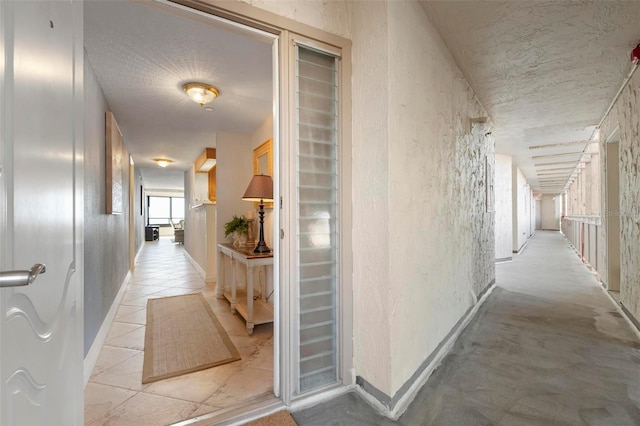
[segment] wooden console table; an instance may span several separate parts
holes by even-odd
[[[252,335],[254,326],[260,324],[273,322],[273,309],[264,298],[264,294],[258,299],[254,300],[253,291],[253,268],[259,266],[265,266],[273,265],[273,254],[254,254],[252,248],[237,248],[230,244],[218,244],[218,258],[219,262],[221,282],[216,287],[216,297],[220,299],[225,298],[230,301],[232,313],[238,312],[245,319],[248,335]],[[239,262],[245,266],[247,271],[247,287],[246,292],[237,288],[236,269],[236,262]],[[224,263],[224,256],[230,257],[231,263],[232,276],[230,289],[227,291]]]

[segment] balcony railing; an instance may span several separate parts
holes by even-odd
[[[583,263],[588,263],[597,273],[599,266],[599,259],[604,249],[604,243],[601,242],[600,227],[602,224],[602,218],[598,215],[582,215],[578,216],[564,216],[561,224],[563,233],[569,241],[581,259]]]

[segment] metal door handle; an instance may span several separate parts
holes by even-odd
[[[11,271],[0,272],[0,287],[6,287],[25,286],[34,282],[39,275],[46,272],[46,266],[43,264],[34,264],[31,270]]]

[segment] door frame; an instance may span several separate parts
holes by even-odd
[[[136,194],[135,187],[135,164],[132,156],[129,154],[129,271],[132,272],[135,270],[136,244],[136,238],[135,217],[136,205],[135,198]]]
[[[603,148],[604,168],[605,169],[604,178],[605,183],[604,188],[604,207],[603,211],[606,241],[606,284],[608,290],[620,292],[621,288],[620,263],[620,224],[619,171],[619,141],[620,129],[617,127],[606,137]],[[612,173],[617,174],[618,206],[610,206],[611,202],[610,198],[611,192],[609,186],[611,183]],[[610,160],[609,155],[614,143],[617,145],[618,155],[618,160],[614,171],[610,167]],[[617,235],[613,235],[611,219],[614,214],[617,218],[618,224]],[[612,275],[612,267],[618,267],[617,282]],[[617,255],[617,262],[614,262],[612,254]]]
[[[285,320],[282,325],[283,340],[281,346],[286,363],[282,373],[283,399],[286,404],[297,408],[316,403],[331,392],[339,391],[343,386],[355,384],[353,370],[353,342],[352,240],[350,231],[352,227],[351,123],[351,78],[350,49],[333,45],[287,30],[281,37],[281,72],[289,75],[281,77],[282,85],[288,84],[289,88],[282,87],[281,94],[283,101],[280,105],[282,121],[282,133],[287,143],[281,145],[281,182],[282,198],[280,207],[282,224],[280,228],[290,240],[281,239],[282,257],[286,261],[280,263],[281,279],[283,283],[283,315]],[[299,366],[296,354],[298,350],[298,338],[296,326],[298,322],[297,298],[294,277],[297,277],[296,262],[297,257],[295,236],[296,232],[296,158],[295,145],[297,141],[295,77],[296,46],[302,46],[338,57],[338,133],[338,159],[339,197],[338,210],[339,248],[338,310],[337,315],[339,327],[337,334],[339,379],[337,383],[300,395],[296,394],[298,387],[297,383]]]
[[[274,252],[274,269],[274,394],[289,406],[295,403],[297,407],[316,402],[355,384],[355,374],[353,366],[353,297],[352,219],[351,196],[352,181],[351,166],[351,74],[351,41],[347,39],[238,1],[212,0],[154,0],[158,4],[171,6],[174,11],[182,9],[190,13],[196,12],[229,25],[235,25],[264,34],[273,34],[274,62],[274,109],[273,132],[274,167],[274,209],[279,209],[280,214],[273,214],[273,245],[281,249]],[[289,45],[295,38],[302,39],[311,44],[315,42],[340,52],[341,61],[339,72],[341,85],[339,89],[340,175],[340,229],[344,230],[340,235],[340,294],[338,318],[340,323],[340,383],[299,396],[294,395],[293,376],[295,369],[295,341],[292,337],[297,313],[295,302],[291,297],[288,266],[288,259],[295,254],[296,244],[282,224],[291,223],[290,217],[295,217],[295,213],[282,199],[292,199],[288,186],[296,165],[289,161],[287,150],[292,148],[291,136],[295,131],[295,123],[292,119],[292,89],[295,83],[290,72],[291,56]]]

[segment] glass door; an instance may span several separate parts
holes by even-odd
[[[339,226],[338,86],[338,56],[297,44],[295,48],[295,121],[296,135],[295,146],[296,244],[296,283],[295,300],[297,316],[297,393],[303,393],[336,383],[339,379],[338,309],[339,291]]]

